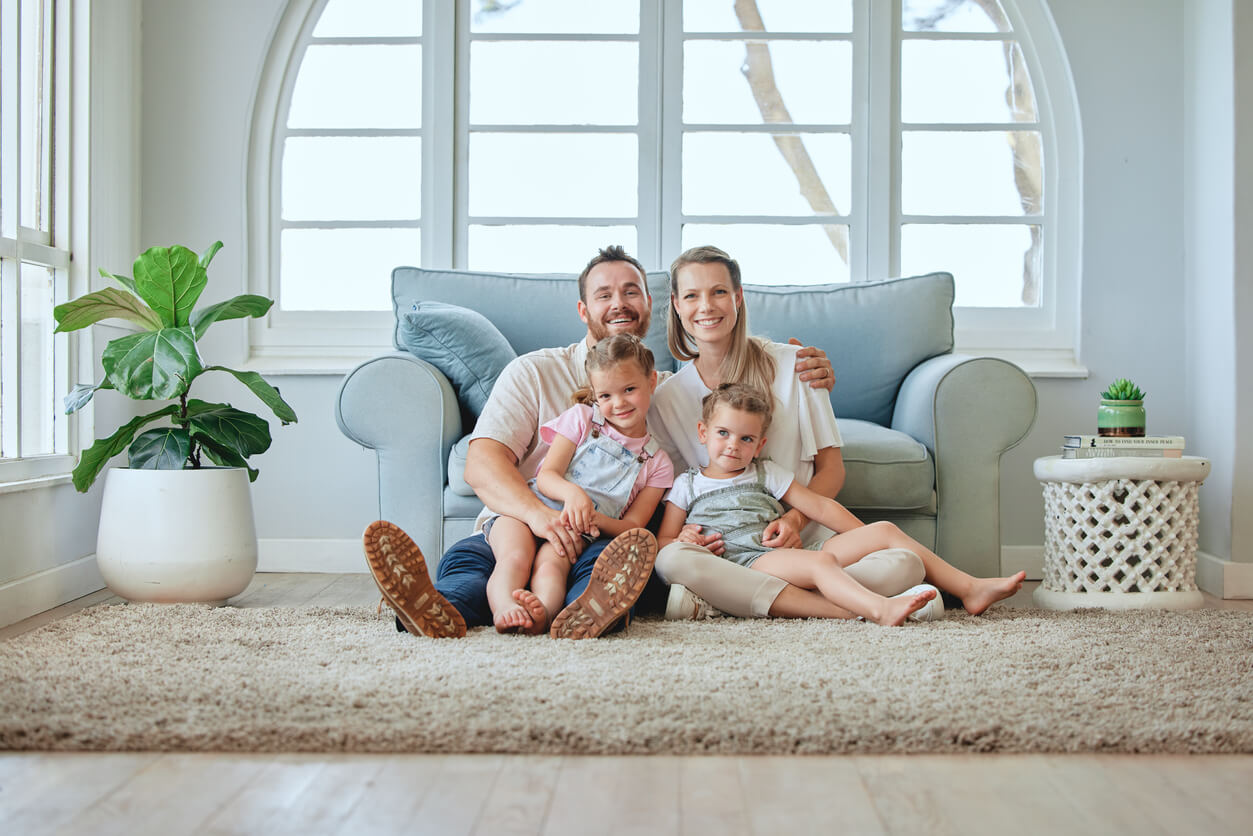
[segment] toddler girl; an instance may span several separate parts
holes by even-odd
[[[647,431],[646,418],[657,382],[652,352],[633,335],[621,334],[604,339],[589,349],[585,365],[590,386],[575,393],[572,407],[540,428],[541,439],[551,445],[531,486],[542,501],[561,512],[561,523],[590,541],[646,526],[673,480],[672,462]],[[483,530],[497,562],[486,587],[496,629],[501,632],[520,630],[533,635],[546,631],[551,618],[563,606],[570,562],[558,556],[550,544],[537,538],[524,522],[504,515],[487,520]]]

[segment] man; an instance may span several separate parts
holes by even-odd
[[[492,624],[485,588],[495,562],[490,547],[478,529],[492,512],[518,519],[572,562],[565,608],[553,620],[551,636],[570,638],[596,637],[607,631],[635,604],[651,573],[657,550],[654,537],[644,529],[630,530],[611,541],[604,537],[589,544],[560,524],[560,513],[541,502],[527,486],[548,448],[539,437],[539,427],[566,409],[571,393],[585,384],[584,360],[589,346],[612,334],[630,333],[643,338],[650,324],[652,303],[643,266],[618,245],[601,250],[578,277],[578,315],[587,328],[586,338],[566,347],[534,351],[512,361],[501,374],[476,425],[468,450],[464,479],[486,505],[476,524],[476,533],[450,547],[439,563],[435,582],[431,581],[418,546],[395,526],[382,520],[371,524],[363,535],[367,559],[386,601],[396,612],[399,627],[433,637],[463,636],[467,627]],[[830,389],[835,379],[823,351],[808,348],[798,358],[797,369],[811,385]],[[804,601],[814,593],[792,587],[784,593]]]

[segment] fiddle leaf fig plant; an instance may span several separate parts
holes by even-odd
[[[141,254],[133,264],[133,278],[100,271],[100,275],[118,282],[125,290],[109,287],[55,307],[56,332],[79,330],[105,319],[123,319],[139,327],[140,331],[109,341],[101,358],[105,378],[96,384],[76,384],[63,401],[68,415],[88,404],[97,390],[111,389],[140,401],[177,401],[132,419],[106,438],[97,439],[82,455],[71,476],[78,491],[86,492],[111,458],[128,449],[129,467],[139,469],[201,468],[203,459],[222,466],[246,468],[252,481],[259,472],[248,465],[248,457],[264,452],[272,442],[267,420],[226,403],[211,403],[188,396],[192,383],[204,373],[217,371],[232,375],[264,403],[284,425],[298,421],[294,411],[259,373],[203,364],[198,343],[210,326],[219,321],[265,315],[274,302],[260,295],[243,295],[196,310],[195,306],[207,283],[207,267],[223,245],[219,240],[200,256],[184,246],[154,247]],[[165,425],[141,431],[160,420]]]

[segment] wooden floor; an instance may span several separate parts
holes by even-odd
[[[568,757],[473,755],[256,755],[0,752],[0,833],[13,836],[48,833],[205,834],[245,833],[599,834],[603,833],[682,834],[1033,834],[1037,833],[1246,834],[1253,831],[1253,756],[1000,755],[805,757]],[[240,607],[374,605],[378,598],[369,575],[264,574],[230,604]],[[0,641],[91,605],[119,601],[105,590],[1,630]],[[1253,610],[1253,601],[1222,601],[1206,596],[1206,607]],[[1031,583],[1009,605],[1030,606]]]

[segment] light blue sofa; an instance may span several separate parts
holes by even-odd
[[[751,332],[785,342],[791,336],[826,350],[837,376],[831,399],[843,438],[847,480],[838,498],[864,521],[890,520],[954,564],[976,575],[1000,574],[999,507],[999,463],[1001,455],[1027,435],[1036,415],[1036,391],[1021,369],[1001,360],[953,354],[953,278],[947,273],[862,284],[776,287],[745,285]],[[410,532],[433,565],[449,544],[470,533],[481,503],[463,480],[466,441],[474,417],[441,369],[405,350],[367,360],[346,375],[336,400],[336,418],[346,437],[378,453],[379,515]],[[398,349],[409,343],[401,319],[417,303],[444,302],[478,311],[494,324],[515,353],[572,343],[586,333],[576,313],[577,289],[573,276],[544,277],[401,268],[393,272],[393,297],[397,320],[394,342]],[[663,370],[677,367],[664,346],[668,288],[666,274],[649,274],[655,312],[648,340]]]

